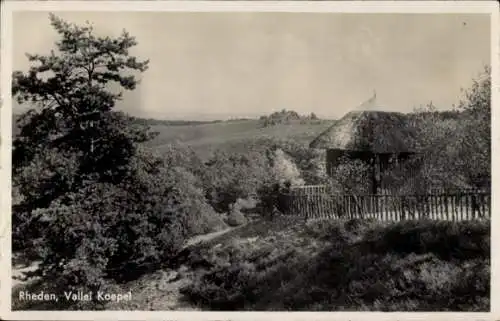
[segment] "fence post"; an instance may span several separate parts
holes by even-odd
[[[443,217],[444,219],[444,215],[443,200],[442,193],[440,193],[439,196],[438,202],[439,206],[440,218]]]
[[[450,220],[449,213],[449,199],[448,194],[445,194],[444,198],[445,200],[445,205],[444,203],[445,209],[446,220]]]
[[[463,220],[468,220],[469,210],[469,192],[467,191],[464,196],[465,205],[464,208],[464,215]]]
[[[436,194],[432,194],[431,197],[431,202],[433,209],[433,219],[435,220],[439,219],[439,213],[437,205],[437,199]]]
[[[303,207],[305,211],[305,222],[306,220],[306,223],[309,218],[309,214],[308,201],[308,197],[307,199],[308,194],[306,193],[305,193],[302,198],[303,199],[303,203],[304,203]]]

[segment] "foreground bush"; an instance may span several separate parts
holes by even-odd
[[[53,202],[48,208],[35,210],[29,214],[40,232],[39,237],[34,240],[38,256],[41,261],[40,268],[36,273],[58,289],[71,290],[87,290],[94,291],[106,289],[115,283],[134,279],[177,254],[187,238],[194,235],[216,231],[226,227],[223,221],[207,203],[202,190],[196,187],[194,176],[180,168],[167,168],[156,165],[151,167],[145,162],[154,159],[150,154],[143,159],[137,157],[130,163],[129,173],[130,177],[121,184],[89,183],[75,192],[67,193]],[[99,308],[98,302],[92,302],[87,306],[79,308]]]
[[[490,226],[484,222],[478,221],[461,221],[457,222],[439,221],[432,221],[410,221],[397,223],[389,227],[380,228],[376,228],[370,231],[364,238],[365,246],[369,247],[369,251],[381,253],[392,252],[401,255],[407,255],[412,253],[419,254],[431,253],[444,260],[488,259],[490,255]]]
[[[257,239],[241,239],[205,252],[205,266],[211,267],[190,285],[182,291],[192,303],[214,310],[308,310],[329,311],[333,310],[410,311],[489,311],[489,284],[490,280],[489,247],[489,223],[445,222],[404,222],[393,225],[372,221],[349,221],[345,223],[333,222],[314,223],[299,231],[297,225],[284,232],[272,232]],[[451,255],[443,255],[444,250],[453,243],[453,248]],[[446,245],[438,244],[447,240]]]
[[[206,171],[204,176],[203,174],[204,187],[208,201],[216,211],[223,213],[230,211],[231,206],[239,199],[246,199],[250,198],[256,194],[256,190],[262,185],[270,181],[271,173],[270,163],[265,153],[249,151],[245,153],[230,153],[217,151],[209,160],[206,164]]]
[[[233,208],[230,212],[227,217],[227,224],[230,226],[234,227],[242,225],[247,223],[248,220],[247,219],[239,209]]]

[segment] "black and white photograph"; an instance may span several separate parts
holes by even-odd
[[[9,311],[13,312],[47,311],[317,312],[491,312],[492,276],[492,131],[492,94],[498,71],[495,37],[499,4],[488,2],[460,6],[460,1],[438,10],[375,10],[377,2],[343,11],[327,1],[320,5],[295,2],[291,7],[274,3],[275,10],[259,5],[216,3],[194,11],[196,0],[185,10],[162,10],[159,2],[148,10],[139,10],[141,2],[99,10],[99,2],[73,9],[67,4],[59,11],[54,0],[34,7],[14,10],[13,2],[2,3],[8,17],[9,48],[3,41],[2,76],[10,82],[2,86],[2,117],[10,116],[11,127],[2,128],[2,143],[9,147],[7,158],[2,154],[2,194],[10,193],[2,214],[9,214],[9,272],[0,285],[10,287]]]

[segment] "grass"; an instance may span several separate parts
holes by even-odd
[[[201,155],[206,155],[216,149],[236,151],[240,149],[244,149],[247,144],[256,139],[270,137],[280,139],[292,138],[297,141],[307,144],[323,131],[332,125],[333,121],[322,121],[321,123],[305,124],[296,123],[292,124],[281,124],[262,128],[258,120],[240,120],[207,124],[174,126],[157,125],[152,126],[152,130],[159,133],[155,139],[147,144],[161,152],[164,146],[176,142],[180,142],[190,146],[199,151]]]

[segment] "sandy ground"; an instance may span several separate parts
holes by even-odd
[[[36,270],[37,269],[40,262],[33,262],[31,265],[27,266],[14,264],[12,267],[12,287],[14,287],[20,284],[24,284],[34,279],[32,279],[24,280],[26,271],[27,272],[32,272]]]

